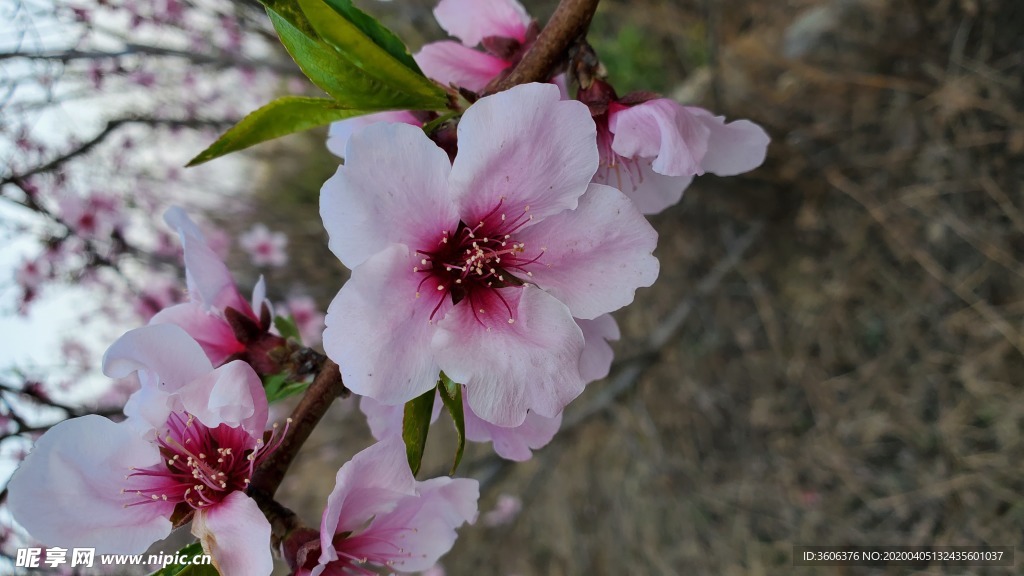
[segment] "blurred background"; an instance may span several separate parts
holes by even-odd
[[[1024,190],[1024,5],[1018,0],[603,1],[588,36],[619,91],[653,90],[724,115],[756,121],[773,137],[765,165],[733,179],[700,176],[678,205],[652,218],[660,237],[661,278],[616,316],[623,332],[610,378],[593,384],[567,411],[563,431],[528,463],[503,464],[484,446],[469,446],[461,472],[483,482],[481,511],[504,510],[467,528],[441,564],[450,575],[901,574],[865,568],[793,568],[793,545],[1020,545],[1024,526]],[[0,449],[10,468],[45,421],[93,410],[114,412],[125,394],[94,375],[100,354],[118,333],[145,321],[148,308],[182,298],[176,242],[157,217],[169,203],[184,204],[211,230],[243,288],[265,274],[273,301],[307,306],[323,312],[347,274],[328,250],[317,207],[319,188],[338,166],[318,130],[257,147],[250,153],[184,171],[180,167],[241,115],[281,93],[316,93],[291,66],[258,8],[244,2],[110,2],[54,6],[43,0],[0,0],[0,120],[3,158],[0,275],[1,423],[7,428]],[[339,466],[372,440],[352,400],[339,401],[306,447],[280,493],[283,500],[315,525]],[[356,3],[399,33],[413,49],[444,36],[426,0]],[[428,447],[427,473],[444,473],[454,440],[436,425]],[[75,201],[115,214],[91,231],[76,220]],[[287,235],[286,262],[253,256],[276,233]],[[557,2],[523,2],[542,23]],[[1011,574],[1016,568],[971,568],[957,574]],[[21,536],[7,530],[7,548]]]

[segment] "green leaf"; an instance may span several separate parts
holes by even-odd
[[[366,73],[403,92],[418,95],[426,99],[436,100],[435,107],[444,107],[447,103],[447,97],[444,90],[424,76],[418,69],[411,68],[384,50],[343,14],[334,9],[322,0],[297,0],[308,21],[321,39],[333,47],[344,57],[360,68]]]
[[[275,100],[251,113],[226,132],[209,147],[189,162],[187,166],[194,166],[229,153],[247,148],[255,144],[276,138],[281,136],[373,112],[373,110],[355,110],[329,99],[287,96]]]
[[[211,565],[171,564],[163,568],[152,573],[150,576],[219,576],[217,570]],[[196,556],[204,554],[202,546],[200,542],[195,542],[184,547],[178,551],[176,555],[186,558],[190,561]]]
[[[264,376],[263,375],[262,380],[268,403],[272,403],[300,393],[306,390],[310,384],[309,382],[294,381],[289,381],[290,374],[288,372]]]
[[[274,324],[281,336],[286,339],[293,339],[301,344],[302,342],[300,334],[295,320],[291,317],[277,316],[274,320]]]
[[[346,55],[320,37],[309,20],[299,7],[298,0],[261,0],[284,46],[306,76],[315,84],[333,97],[351,108],[379,111],[396,109],[425,110],[444,109],[447,105],[447,97],[444,91],[421,75],[413,82],[422,90],[426,90],[423,83],[430,84],[429,94],[425,96],[400,85],[393,85],[380,78],[370,70],[362,69]],[[391,58],[390,54],[379,48],[357,29],[367,45],[385,58]],[[328,7],[324,6],[329,15],[350,25],[347,21]],[[417,70],[407,69],[408,73],[416,77]]]
[[[450,379],[442,372],[438,386],[442,400],[452,418],[456,428],[458,443],[453,464],[449,475],[454,475],[461,461],[465,446],[465,426],[461,386]]]
[[[402,436],[406,446],[407,456],[413,476],[418,473],[421,463],[424,451],[435,399],[435,389],[431,388],[424,394],[406,403],[404,410]]]
[[[379,46],[409,68],[417,72],[422,71],[409,52],[405,44],[390,30],[373,18],[352,5],[351,0],[325,0],[335,11],[342,15],[355,25]]]

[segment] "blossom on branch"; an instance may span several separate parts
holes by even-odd
[[[598,146],[602,161],[593,181],[615,186],[631,197],[644,214],[657,213],[678,202],[694,177],[708,172],[721,176],[732,176],[752,170],[762,164],[770,138],[761,127],[747,120],[737,120],[727,124],[724,118],[701,108],[682,105],[672,100],[645,93],[631,94],[619,99],[608,82],[597,80],[589,88],[580,91],[578,98],[589,105],[598,127]]]
[[[190,301],[167,308],[152,317],[150,324],[173,323],[181,327],[200,344],[213,364],[220,365],[231,359],[244,359],[261,374],[275,373],[279,371],[267,356],[269,351],[284,344],[284,339],[269,333],[272,315],[269,303],[266,299],[264,282],[261,276],[254,289],[251,304],[242,297],[227,267],[205,241],[199,229],[181,208],[173,207],[166,212],[165,221],[172,227],[178,230],[184,250],[186,281]]]
[[[356,455],[338,471],[335,488],[330,495],[321,522],[319,540],[310,542],[300,548],[295,576],[339,576],[347,574],[376,575],[383,571],[406,573],[427,570],[452,547],[457,537],[455,529],[467,522],[476,522],[479,487],[476,480],[444,477],[417,482],[409,469],[404,445],[400,438],[393,438],[373,445]]]
[[[118,378],[138,371],[141,386],[124,409],[128,419],[119,423],[94,415],[64,421],[44,434],[9,482],[11,515],[36,539],[50,546],[95,548],[103,553],[138,554],[169,534],[173,527],[192,520],[192,529],[222,576],[262,576],[271,574],[270,525],[257,506],[245,493],[256,465],[276,447],[275,434],[264,440],[269,407],[259,378],[248,365],[237,360],[214,370],[200,347],[178,327],[161,324],[130,331],[111,346],[104,360],[104,372]]]
[[[405,403],[434,387],[440,370],[464,386],[471,411],[489,423],[505,427],[522,425],[529,411],[551,419],[584,390],[580,364],[585,338],[575,318],[593,319],[631,303],[637,288],[651,285],[658,275],[658,262],[652,255],[658,235],[623,193],[606,185],[590,184],[598,163],[595,126],[586,107],[575,101],[561,101],[557,86],[529,83],[480,100],[466,111],[458,127],[459,153],[454,162],[418,129],[402,124],[375,124],[351,137],[344,164],[322,189],[321,214],[330,237],[330,248],[353,273],[328,310],[324,344],[327,354],[340,365],[347,386],[354,392],[390,405]]]

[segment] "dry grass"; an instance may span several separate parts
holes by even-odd
[[[628,393],[557,439],[531,462],[505,469],[484,492],[482,508],[491,507],[500,491],[523,496],[525,511],[508,527],[467,529],[444,563],[450,574],[897,574],[866,569],[792,568],[793,544],[938,545],[1019,545],[1024,524],[1021,429],[1024,422],[1024,193],[1024,11],[1018,1],[895,0],[767,2],[633,2],[605,0],[595,28],[614,38],[630,25],[648,32],[640,47],[661,49],[662,80],[673,85],[702,68],[712,71],[701,101],[724,114],[755,119],[774,135],[766,166],[742,178],[698,180],[680,205],[653,219],[661,233],[662,278],[618,317],[623,329],[620,358],[639,353],[650,333],[755,222],[765,222],[758,241],[710,295],[696,299],[686,321]],[[786,32],[815,8],[845,6],[800,59],[784,58]],[[326,478],[367,437],[361,432],[335,453],[308,452],[306,478]],[[381,8],[412,11],[423,22],[425,1]],[[973,568],[955,573],[998,574],[1016,570]],[[306,492],[312,517],[324,495]],[[339,428],[322,431],[332,448]],[[434,453],[448,454],[441,438]],[[600,382],[580,402],[599,393]]]

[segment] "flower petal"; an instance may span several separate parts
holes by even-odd
[[[473,412],[486,421],[499,426],[515,427],[523,423],[528,411],[534,411],[543,416],[554,417],[560,413],[563,407],[582,392],[584,385],[579,373],[579,362],[584,343],[582,334],[566,306],[547,293],[528,285],[523,288],[501,289],[502,297],[514,310],[515,323],[489,322],[490,318],[481,318],[473,305],[456,305],[439,324],[432,343],[439,365],[452,380],[466,385],[466,395]],[[497,310],[499,304],[492,301],[483,305]]]
[[[179,390],[176,394],[180,399],[184,410],[193,415],[207,427],[213,429],[223,424],[232,427],[242,427],[255,438],[261,438],[266,427],[268,416],[268,403],[260,378],[248,364],[240,360],[235,360],[208,373]]]
[[[525,42],[527,29],[531,19],[521,4],[515,0],[441,0],[433,12],[436,19],[443,29],[451,35],[457,37],[467,46],[477,46],[485,37],[496,36],[516,39],[521,42]]]
[[[711,129],[696,116],[675,101],[667,99],[655,99],[609,114],[609,129],[614,135],[612,146],[614,152],[626,158],[654,158],[653,169],[658,173],[669,176],[690,176],[702,174],[701,162],[707,151]]]
[[[755,169],[764,162],[770,138],[760,126],[748,120],[739,120],[726,124],[724,116],[714,116],[708,111],[693,107],[686,107],[711,131],[707,152],[701,162],[702,170],[721,176],[732,176]]]
[[[588,383],[605,378],[609,373],[611,364],[614,358],[614,353],[608,342],[620,339],[620,330],[614,318],[609,313],[591,320],[577,319],[577,323],[580,327],[584,335],[585,345],[580,362],[580,371],[584,381]]]
[[[424,248],[439,240],[445,230],[455,231],[459,218],[448,192],[447,178],[451,167],[447,154],[428,139],[422,130],[405,124],[377,123],[356,133],[351,137],[346,153],[346,162],[324,185],[321,192],[320,212],[330,237],[329,248],[351,270],[392,243],[401,243],[413,249]]]
[[[404,404],[385,405],[367,396],[362,396],[359,402],[359,408],[366,417],[368,425],[374,438],[379,441],[384,440],[392,436],[401,436],[404,413]],[[431,419],[431,424],[439,418],[443,404],[439,398],[435,398]]]
[[[219,365],[234,354],[245,350],[245,346],[238,341],[231,327],[219,312],[196,302],[188,302],[165,308],[150,319],[150,325],[175,325],[185,330],[202,348],[210,362]]]
[[[418,263],[415,255],[402,245],[392,245],[356,268],[328,309],[323,344],[328,356],[339,364],[346,386],[357,394],[371,397],[385,404],[401,404],[420,395],[435,385],[439,371],[429,345],[435,326],[431,324],[430,317],[439,297],[433,290],[425,290],[421,298],[417,296],[423,275],[412,271]],[[435,316],[442,319],[450,304],[450,300],[446,296]]]
[[[257,504],[243,492],[237,491],[230,494],[219,503],[196,513],[192,523],[192,534],[201,540],[204,552],[211,556],[215,567],[221,576],[270,576],[273,570],[273,560],[271,552],[271,526]]]
[[[421,123],[410,111],[385,111],[331,123],[326,144],[329,151],[338,156],[344,158],[348,141],[353,133],[367,126],[380,122],[404,123],[420,127]]]
[[[428,77],[445,85],[453,84],[477,92],[481,91],[497,76],[512,64],[492,55],[449,41],[442,41],[424,45],[414,57],[417,63]]]
[[[536,221],[575,206],[597,169],[598,157],[595,126],[587,106],[578,101],[561,101],[559,90],[554,84],[524,84],[479,100],[466,111],[458,127],[459,152],[453,164],[450,179],[451,190],[459,205],[459,213],[465,222],[475,224],[497,207],[510,218],[517,218],[527,211]]]
[[[602,163],[593,179],[594,183],[609,185],[622,191],[634,202],[639,210],[645,215],[656,214],[680,201],[684,192],[692,182],[694,176],[665,176],[654,171],[651,158],[626,159],[617,155],[613,165]]]
[[[154,324],[132,330],[124,334],[110,346],[104,355],[102,365],[104,374],[112,378],[123,378],[139,370],[141,385],[157,387],[164,392],[173,392],[193,380],[211,371],[213,367],[200,345],[182,328],[173,324]]]
[[[476,480],[461,478],[436,478],[418,483],[418,495],[403,497],[390,512],[376,517],[365,532],[348,537],[338,543],[346,553],[356,557],[386,559],[386,567],[405,573],[427,570],[444,554],[450,550],[457,538],[455,529],[467,522],[474,523],[478,512],[479,485]]]
[[[90,415],[61,422],[41,436],[9,482],[9,509],[15,519],[37,540],[49,546],[72,547],[93,547],[105,554],[141,554],[151,544],[167,536],[171,530],[170,516],[174,504],[156,502],[130,506],[140,501],[137,495],[120,492],[130,467],[144,468],[160,462],[159,451],[126,423],[118,424],[100,416]]]
[[[628,198],[615,188],[593,183],[587,194],[581,197],[578,209],[556,215],[520,232],[519,240],[526,245],[526,252],[539,255],[539,260],[528,269],[532,274],[532,281],[567,305],[575,318],[590,319],[618,309],[632,302],[636,288],[650,286],[658,277],[659,263],[652,253],[656,246],[657,234]]]
[[[465,402],[464,411],[466,439],[475,442],[492,442],[495,452],[503,458],[514,461],[526,461],[532,457],[532,451],[547,445],[560,428],[562,419],[561,413],[552,418],[544,417],[532,412],[528,413],[523,423],[515,427],[503,427],[492,424],[478,417]]]
[[[401,437],[392,437],[375,444],[358,453],[337,472],[335,487],[328,498],[327,505],[323,514],[320,531],[322,549],[320,563],[326,564],[339,558],[332,541],[335,535],[362,529],[370,519],[388,513],[394,509],[398,501],[407,496],[416,494],[416,482],[409,468],[404,444]]]
[[[230,307],[252,316],[251,309],[239,292],[231,275],[224,263],[206,243],[197,226],[180,207],[171,207],[164,214],[164,221],[179,232],[184,251],[187,286],[192,299],[201,303],[208,309],[212,308],[220,310]]]

